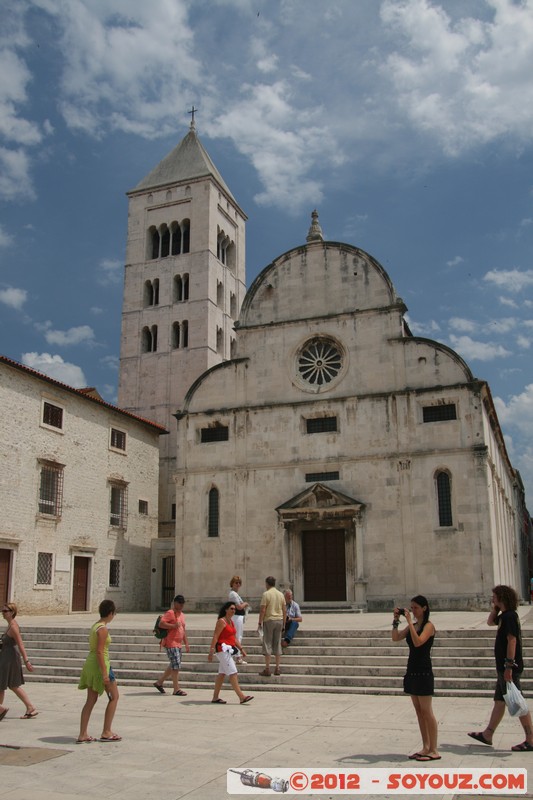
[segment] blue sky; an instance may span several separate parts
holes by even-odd
[[[304,242],[315,206],[326,238],[361,246],[384,266],[408,308],[412,332],[447,343],[465,358],[476,377],[489,381],[514,466],[521,471],[531,507],[533,494],[533,0],[150,0],[14,0],[0,30],[0,352],[75,386],[95,385],[107,401],[116,401],[122,279],[127,219],[126,191],[134,187],[188,131],[190,105],[195,103],[198,134],[249,219],[247,227],[247,283],[277,255]]]

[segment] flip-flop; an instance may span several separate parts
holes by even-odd
[[[0,721],[2,721],[6,715],[9,709],[8,708],[4,708],[0,713]]]
[[[213,700],[212,699],[211,703],[218,704],[225,704],[228,702],[220,698],[214,700]]]
[[[118,742],[122,740],[122,737],[116,734],[112,734],[114,735],[110,737],[100,737],[99,741],[102,742]]]
[[[31,712],[27,712],[19,719],[32,719],[36,717],[37,716],[39,712],[35,709],[34,708]]]
[[[484,736],[482,732],[471,732],[467,734],[467,735],[472,738],[478,742],[488,746],[492,747],[492,742],[488,741]]]
[[[442,760],[440,755],[436,756],[433,756],[424,754],[420,754],[414,759],[418,762],[429,762],[438,760]]]
[[[524,752],[533,751],[533,745],[532,745],[526,741],[525,741],[520,744],[516,745],[511,748],[512,751],[517,752]]]
[[[418,752],[408,756],[408,759],[411,760],[415,760],[425,754],[419,753]]]
[[[93,737],[89,737],[85,739],[79,739],[75,740],[75,743],[78,744],[91,743],[97,741],[97,739]]]
[[[253,696],[245,696],[243,700],[240,701],[240,704],[244,704],[247,703],[253,699]]]
[[[156,682],[152,684],[161,694],[166,694],[164,687]]]
[[[178,691],[173,692],[173,695],[176,696],[186,696],[187,694],[188,693],[180,689],[176,690]]]

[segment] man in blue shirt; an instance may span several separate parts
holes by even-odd
[[[287,648],[292,641],[299,627],[299,623],[302,622],[302,618],[299,605],[293,599],[293,595],[291,590],[286,590],[284,593],[287,609],[286,624],[285,629],[283,634],[282,647]]]

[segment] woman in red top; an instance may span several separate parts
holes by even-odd
[[[241,643],[236,637],[236,631],[233,621],[236,609],[235,602],[227,601],[220,609],[209,652],[208,661],[212,661],[215,654],[219,663],[219,671],[215,681],[214,694],[211,703],[223,704],[227,702],[218,697],[226,676],[228,676],[232,687],[238,696],[241,704],[248,702],[254,698],[243,693],[239,686],[237,670],[233,656],[234,650],[239,650],[245,658],[246,654]]]

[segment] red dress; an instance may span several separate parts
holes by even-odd
[[[222,648],[221,647],[222,644],[226,644],[236,648],[236,630],[233,622],[229,622],[225,621],[226,623],[219,636],[218,640],[216,644],[216,651],[220,652]]]

